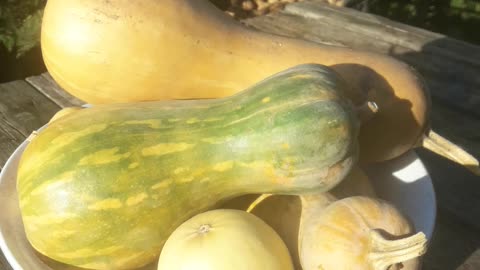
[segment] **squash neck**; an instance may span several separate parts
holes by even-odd
[[[373,230],[370,233],[371,250],[368,259],[374,270],[386,270],[390,267],[397,264],[413,259],[422,255],[426,252],[426,248],[427,240],[425,235],[421,232],[418,233],[412,236],[396,240],[388,240],[377,231]]]

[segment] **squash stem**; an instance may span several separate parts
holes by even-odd
[[[396,240],[386,240],[379,232],[372,230],[370,235],[371,245],[371,251],[369,255],[369,260],[374,270],[386,270],[391,266],[420,256],[425,254],[427,241],[425,234],[420,232],[412,236]]]
[[[198,230],[199,235],[200,234],[204,234],[208,233],[211,229],[211,225],[209,224],[204,224],[200,226]]]
[[[361,123],[363,123],[367,122],[371,119],[372,119],[374,115],[378,112],[379,108],[377,104],[375,102],[371,101],[367,101],[361,105],[356,107],[356,111]]]
[[[256,199],[252,202],[246,211],[247,212],[251,213],[252,210],[256,208],[256,206],[269,197],[273,195],[274,194],[262,194]]]
[[[479,161],[474,157],[470,154],[458,146],[435,132],[430,130],[428,134],[424,136],[422,142],[422,146],[427,149],[437,154],[446,158],[463,166],[469,170],[475,175],[480,176],[480,172]]]

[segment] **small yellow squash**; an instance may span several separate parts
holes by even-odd
[[[392,205],[382,200],[358,196],[346,198],[332,203],[326,207],[321,203],[317,203],[315,198],[304,196],[302,200],[302,206],[309,210],[302,212],[299,239],[299,255],[303,270],[382,270],[393,269],[414,270],[418,269],[418,259],[410,261],[426,253],[426,237],[422,232],[412,235],[413,229],[405,217]]]
[[[237,210],[218,209],[199,214],[188,220],[178,227],[170,236],[164,246],[159,259],[158,270],[264,270],[293,270],[292,262],[287,248],[282,240],[275,231],[259,218],[245,211]]]

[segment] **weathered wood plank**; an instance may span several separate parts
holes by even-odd
[[[419,149],[417,152],[428,170],[434,184],[439,212],[438,218],[436,224],[436,232],[434,236],[434,240],[426,256],[425,265],[425,270],[455,269],[460,270],[480,269],[480,182],[478,178],[467,171],[466,169],[432,153],[427,150]]]
[[[424,264],[422,270],[469,270],[480,269],[480,232],[470,226],[464,224],[454,216],[451,216],[447,213],[439,211],[435,231],[427,253],[423,258]]]
[[[458,266],[457,270],[467,270],[480,269],[480,249],[477,249],[477,250],[471,253],[469,257],[465,259],[464,263],[459,267]]]
[[[1,251],[0,252],[0,270],[13,270],[11,266],[10,266],[8,262]]]
[[[477,72],[480,68],[480,47],[414,27],[392,21],[382,17],[346,8],[340,8],[325,4],[318,0],[295,3],[288,5],[283,11],[250,19],[243,21],[248,25],[263,31],[288,36],[310,40],[315,42],[389,54],[402,60],[413,66],[426,78],[433,97],[447,102],[452,106],[468,111],[476,116],[480,116],[480,77]]]
[[[55,104],[36,90],[25,81],[15,81],[10,83],[0,84],[0,170],[2,169],[6,161],[13,152],[18,146],[33,130],[37,129],[47,122],[60,107]],[[13,270],[1,251],[0,254],[0,270]]]
[[[29,83],[62,108],[72,106],[80,106],[86,103],[85,102],[71,95],[67,92],[62,89],[53,79],[48,73],[44,73],[37,76],[33,76],[26,79]]]
[[[468,113],[465,113],[459,110],[455,110],[438,102],[433,101],[432,115],[430,116],[432,129],[443,136],[469,152],[470,153],[480,159],[480,119],[477,118]]]
[[[0,170],[11,154],[18,146],[32,131],[37,129],[43,125],[59,110],[59,106],[54,103],[35,89],[25,81],[16,81],[0,85]]]
[[[479,177],[472,174],[464,168],[441,157],[425,149],[418,149],[417,152],[425,165],[433,181],[436,194],[438,208],[458,218],[464,223],[476,228],[480,231],[480,184]]]

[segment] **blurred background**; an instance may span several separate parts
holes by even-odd
[[[323,0],[329,4],[351,8],[383,16],[393,20],[422,28],[475,44],[480,45],[480,0],[474,0],[331,0]],[[46,72],[41,56],[41,51],[39,46],[42,12],[47,0],[0,0],[0,83],[11,81]],[[215,5],[233,17],[239,20],[262,15],[282,9],[285,4],[303,0],[209,0]]]

